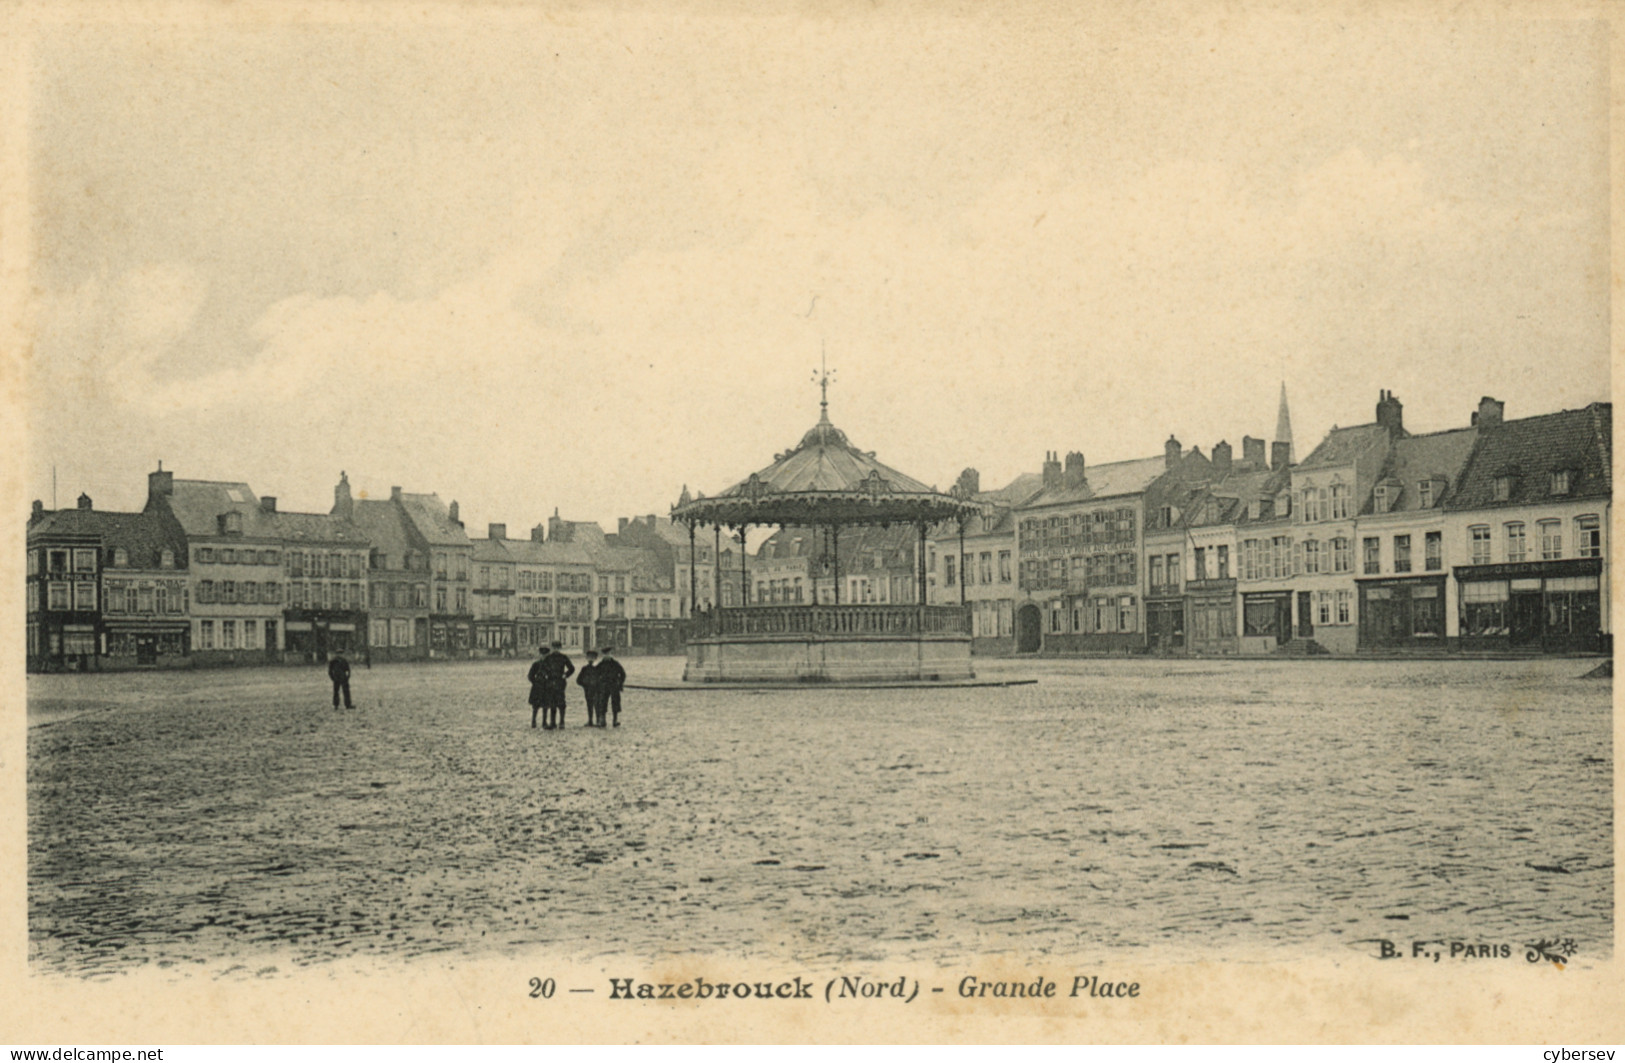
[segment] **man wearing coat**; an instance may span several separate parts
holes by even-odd
[[[334,654],[328,663],[328,674],[333,686],[333,706],[335,710],[339,708],[341,691],[342,691],[344,708],[353,708],[349,683],[351,671],[350,664],[342,654]]]
[[[567,704],[566,694],[568,678],[576,672],[574,664],[562,651],[562,644],[556,641],[551,644],[551,651],[547,657],[548,700],[545,706],[544,719],[551,719],[553,727],[560,729],[564,728],[564,717]]]
[[[597,651],[588,648],[585,652],[587,660],[577,675],[577,682],[583,689],[585,695],[588,719],[586,726],[602,726],[602,694],[599,676],[599,665],[597,661]]]
[[[535,729],[538,709],[547,708],[547,714],[544,720],[544,729],[553,729],[550,695],[551,683],[549,677],[550,666],[548,660],[552,651],[547,645],[539,646],[539,657],[531,666],[528,675],[530,686],[529,702],[532,708],[532,728]]]
[[[605,707],[612,704],[614,722],[613,726],[618,727],[621,708],[621,691],[625,685],[626,673],[624,669],[613,656],[613,647],[607,646],[602,649],[602,656],[598,666],[599,700],[599,726],[604,727]]]

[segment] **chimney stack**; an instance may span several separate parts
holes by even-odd
[[[1085,462],[1083,453],[1079,451],[1075,451],[1067,453],[1063,475],[1063,483],[1066,488],[1072,490],[1083,488],[1087,483]]]
[[[1229,474],[1231,470],[1233,457],[1232,449],[1228,441],[1221,441],[1213,447],[1211,459],[1215,475],[1221,477]]]
[[[540,543],[545,541],[546,536],[545,534],[546,530],[544,525],[538,524],[531,529],[530,537],[532,542]]]
[[[1391,391],[1383,390],[1376,408],[1376,420],[1378,425],[1387,429],[1391,439],[1396,440],[1404,437],[1405,433],[1403,426],[1402,405]]]
[[[84,511],[89,511],[93,508],[91,497],[86,493],[82,493],[78,496],[77,503],[77,509]]]
[[[456,500],[452,500],[449,504],[448,511],[449,520],[453,523],[462,526],[459,511],[459,505]]]
[[[163,471],[160,464],[160,469],[155,472],[149,473],[149,503],[158,497],[167,497],[173,495],[173,471]]]
[[[34,500],[32,506],[32,510],[29,525],[37,523],[44,518],[44,509],[42,500]]]
[[[276,513],[277,507],[277,498],[274,496],[261,496],[259,500],[260,504],[260,508],[263,513],[270,514]]]
[[[1471,424],[1478,427],[1492,427],[1500,425],[1504,418],[1504,403],[1488,396],[1483,396],[1479,402],[1477,411],[1472,415]]]
[[[1274,441],[1271,448],[1271,469],[1278,470],[1289,467],[1292,463],[1292,443],[1288,441]]]
[[[398,503],[402,501],[402,488],[399,486],[391,486],[391,501]]]
[[[628,518],[624,517],[618,517],[617,534],[623,534],[626,532],[629,522]]]
[[[1165,443],[1164,449],[1165,453],[1165,468],[1172,469],[1179,462],[1182,451],[1182,446],[1175,436],[1171,434],[1169,438]]]
[[[557,541],[564,527],[564,523],[560,516],[557,507],[554,513],[548,520],[548,526],[547,537],[549,541]]]
[[[353,519],[354,505],[347,473],[341,470],[341,477],[334,489],[334,503],[330,515],[346,520]]]
[[[490,523],[488,526],[488,539],[495,541],[501,541],[506,539],[506,527],[505,523]]]
[[[1265,440],[1248,436],[1243,436],[1243,461],[1260,470],[1265,469]]]
[[[1042,479],[1043,487],[1047,490],[1061,488],[1063,481],[1062,467],[1056,452],[1046,452],[1042,470]]]

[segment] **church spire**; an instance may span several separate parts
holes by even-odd
[[[1281,385],[1278,415],[1274,439],[1278,442],[1292,443],[1292,433],[1288,401],[1284,380]]]

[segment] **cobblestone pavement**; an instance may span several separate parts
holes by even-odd
[[[1195,956],[1322,954],[1376,938],[1512,942],[1571,937],[1591,959],[1612,953],[1611,683],[1578,679],[1594,661],[1323,662],[978,661],[983,678],[1038,676],[1037,686],[941,691],[629,692],[620,730],[588,730],[576,687],[565,732],[530,729],[523,661],[360,669],[354,679],[358,709],[334,713],[319,669],[30,677],[29,921],[31,958],[40,970],[93,975],[129,967],[244,964],[272,954],[303,964],[359,956],[492,956],[541,949],[570,958],[703,952],[824,963],[887,958],[946,964],[988,954],[1090,955],[1139,949]],[[675,681],[681,661],[629,658],[632,682]]]

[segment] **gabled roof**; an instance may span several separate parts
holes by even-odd
[[[384,500],[360,499],[354,502],[354,522],[366,537],[370,545],[388,558],[392,568],[401,569],[404,555],[414,548],[405,527],[405,517],[392,501]]]
[[[310,543],[330,544],[335,543],[358,546],[369,545],[370,541],[365,532],[354,522],[333,515],[290,512],[276,512],[266,515],[276,534],[289,544]]]
[[[1447,507],[1455,510],[1484,508],[1577,498],[1602,498],[1611,495],[1611,472],[1606,458],[1611,430],[1611,403],[1595,403],[1588,407],[1478,427],[1478,441]],[[1550,472],[1570,470],[1569,492],[1559,495],[1551,494]],[[1495,500],[1495,478],[1513,473],[1512,495],[1505,503]]]
[[[247,538],[273,538],[279,535],[270,516],[262,511],[258,499],[246,483],[174,479],[172,492],[164,497],[171,512],[189,537],[217,537],[221,535],[219,516],[234,511],[241,514],[242,537]]]
[[[1296,466],[1301,471],[1323,467],[1344,465],[1379,456],[1391,445],[1391,435],[1386,427],[1374,423],[1364,425],[1332,429],[1308,457]]]
[[[1397,500],[1390,503],[1389,513],[1422,510],[1419,487],[1423,481],[1442,481],[1445,489],[1435,493],[1432,508],[1438,508],[1449,497],[1471,455],[1478,433],[1477,427],[1470,427],[1420,435],[1407,436],[1393,445],[1377,481],[1395,480],[1400,488]],[[1361,512],[1370,512],[1371,506],[1367,502]]]
[[[1023,504],[1023,508],[1053,505],[1140,494],[1168,469],[1165,456],[1160,456],[1099,464],[1085,467],[1085,486],[1074,488],[1059,487],[1043,490]]]
[[[978,493],[975,497],[976,501],[1005,506],[1017,506],[1025,504],[1043,490],[1042,474],[1031,472],[1021,474],[1008,484],[999,489]]]
[[[415,529],[432,546],[467,546],[470,540],[461,524],[451,519],[448,508],[435,493],[401,493],[400,504]]]

